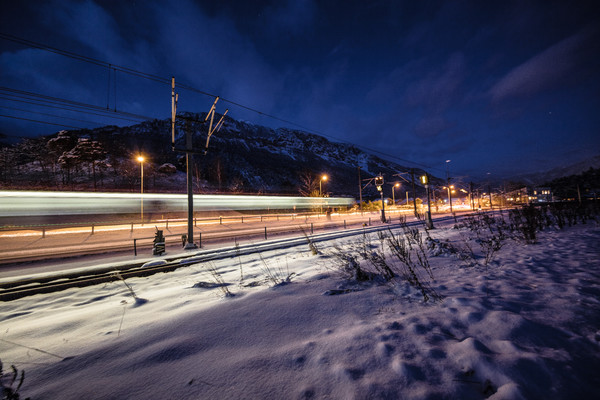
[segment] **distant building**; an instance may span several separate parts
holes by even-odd
[[[553,200],[553,196],[550,188],[548,187],[536,187],[538,188],[534,188],[530,191],[532,192],[529,196],[529,201],[532,202],[552,202]]]
[[[551,189],[548,187],[524,187],[513,191],[506,193],[506,200],[511,203],[516,204],[526,204],[542,202],[553,202],[553,195]]]

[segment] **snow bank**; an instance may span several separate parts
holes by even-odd
[[[430,286],[443,297],[442,301],[424,303],[420,291],[401,280],[360,282],[348,280],[340,271],[340,259],[322,243],[322,254],[313,257],[306,246],[234,258],[205,265],[191,265],[174,272],[127,280],[141,301],[135,301],[122,281],[2,303],[0,357],[6,366],[12,364],[27,372],[20,396],[35,399],[123,398],[134,399],[164,398],[181,399],[331,398],[338,399],[393,398],[527,399],[532,398],[594,398],[600,385],[597,373],[600,368],[600,280],[598,271],[600,227],[589,224],[541,234],[536,246],[508,240],[490,264],[470,266],[450,252],[429,258],[435,279]],[[464,234],[449,227],[430,232],[433,237],[459,246]],[[336,240],[338,248],[354,251],[357,239]],[[291,283],[273,286],[274,280],[296,273]],[[377,248],[379,242],[374,236],[370,248]]]

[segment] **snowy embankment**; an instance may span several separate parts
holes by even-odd
[[[1,304],[0,358],[6,375],[10,363],[27,373],[19,395],[35,399],[183,399],[406,398],[500,399],[541,398],[594,398],[600,385],[597,373],[600,369],[600,227],[595,221],[564,228],[547,228],[527,245],[522,237],[504,235],[495,225],[488,229],[442,227],[430,232],[431,240],[421,231],[427,263],[419,264],[417,241],[409,248],[412,266],[421,283],[421,289],[407,283],[411,272],[390,247],[391,233],[402,242],[406,232],[398,229],[383,236],[375,235],[317,244],[319,255],[313,255],[308,245],[182,268],[174,272],[90,287],[31,297]],[[384,279],[387,264],[396,275]],[[432,280],[423,265],[430,266]],[[424,303],[423,293],[431,298]]]

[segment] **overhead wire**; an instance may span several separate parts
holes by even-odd
[[[16,97],[28,99],[34,98],[36,100],[40,101],[40,99],[48,102],[52,104],[66,104],[71,106],[103,112],[108,114],[108,116],[113,113],[134,118],[141,120],[150,120],[155,118],[149,117],[128,112],[120,111],[107,110],[103,107],[91,104],[41,94],[32,92],[9,88],[0,86],[0,92],[12,93]]]
[[[249,106],[244,105],[240,103],[193,87],[185,84],[177,84],[178,88],[186,90],[214,98],[219,97],[222,101],[232,105],[284,123],[301,129],[309,133],[315,134],[329,138],[341,143],[348,144],[367,151],[424,168],[444,172],[443,168],[438,168],[428,165],[410,160],[404,159],[395,155],[366,146],[353,143],[343,139],[306,127],[294,122],[264,112]],[[156,75],[136,70],[132,68],[121,66],[80,54],[68,51],[22,38],[12,35],[0,32],[0,38],[31,47],[43,50],[91,64],[104,67],[129,74],[130,75],[153,81],[160,83],[171,85],[171,79],[164,78]],[[116,71],[114,77],[116,83]],[[115,97],[116,95],[116,86],[115,87]]]
[[[37,102],[32,101],[20,100],[19,97],[15,98],[0,96],[0,99],[6,100],[8,101],[34,105],[44,107],[57,109],[61,110],[81,113],[90,115],[94,115],[104,117],[109,117],[112,119],[117,119],[132,122],[138,122],[141,120],[137,119],[123,117],[119,117],[114,115],[110,115],[98,113],[81,109],[66,107],[68,106],[62,106],[52,103],[45,104]],[[8,108],[7,106],[3,108]]]
[[[15,119],[22,120],[30,122],[42,123],[43,124],[58,126],[83,130],[84,129],[89,129],[87,128],[82,128],[82,127],[65,124],[52,123],[52,122],[36,120],[32,119],[13,116],[8,115],[0,114],[0,117],[10,118]]]
[[[80,122],[91,124],[97,124],[96,122],[74,118],[59,115],[55,114],[44,113],[42,112],[23,109],[20,108],[3,106],[4,109],[6,109],[24,112],[34,114],[52,117],[57,118],[67,119],[70,120]]]

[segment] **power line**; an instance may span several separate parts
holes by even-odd
[[[44,107],[51,108],[73,112],[76,112],[90,115],[94,115],[103,117],[107,118],[116,119],[132,122],[139,122],[139,119],[135,119],[115,116],[88,111],[82,109],[72,108],[69,107],[56,105],[52,103],[45,104],[32,101],[20,100],[18,99],[27,97],[14,96],[17,98],[12,98],[8,97],[0,96],[0,99],[7,100],[7,101],[16,102],[34,105]],[[8,108],[7,106],[3,108]]]
[[[64,124],[52,123],[50,122],[31,119],[13,116],[8,115],[0,114],[0,117],[10,118],[15,119],[22,120],[30,122],[34,122],[44,124],[57,126],[71,128],[82,130],[85,129],[89,129],[87,128],[81,128],[81,127]]]
[[[10,93],[16,97],[27,99],[33,98],[39,101],[43,100],[53,104],[66,104],[75,107],[99,111],[109,114],[115,113],[115,114],[132,117],[141,120],[148,120],[155,119],[149,117],[127,112],[108,110],[100,106],[66,99],[50,96],[32,92],[15,89],[4,87],[0,87],[0,91],[6,92]]]
[[[66,119],[74,121],[86,123],[91,124],[97,124],[96,122],[85,120],[78,119],[59,115],[54,114],[50,114],[37,111],[33,111],[19,108],[2,106],[5,109],[18,111],[35,114],[52,117]]]
[[[36,48],[60,55],[84,62],[99,66],[110,68],[136,76],[162,83],[170,84],[170,79],[166,79],[158,76],[129,68],[113,64],[97,59],[69,51],[59,49],[54,47],[4,33],[0,32],[0,38],[31,47]]]
[[[113,64],[97,59],[76,53],[60,49],[22,38],[0,32],[0,38],[17,43],[47,51],[77,60],[95,65],[104,67],[125,73],[142,78],[169,85],[171,84],[171,80],[130,68]],[[437,168],[410,160],[403,159],[394,155],[365,146],[356,144],[316,130],[309,128],[288,120],[266,113],[252,107],[247,106],[235,101],[220,97],[221,100],[235,106],[304,130],[308,133],[311,133],[330,138],[341,143],[348,144],[390,158],[432,170],[444,171],[441,169]],[[177,87],[186,90],[215,98],[219,96],[198,89],[188,85],[177,84]]]

